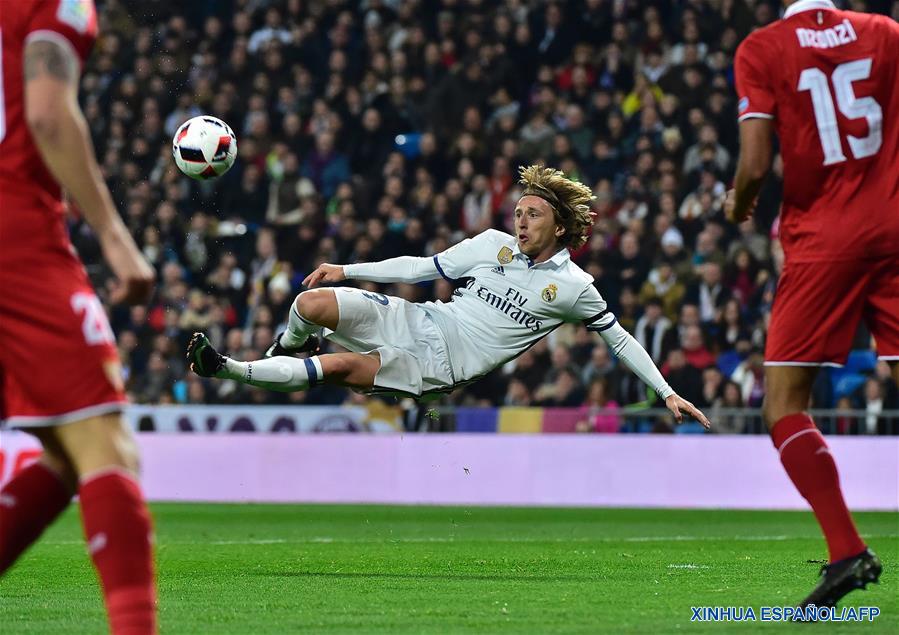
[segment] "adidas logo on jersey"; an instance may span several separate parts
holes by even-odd
[[[504,269],[504,267],[500,265],[501,266],[496,266],[491,269],[491,272],[500,275],[505,276]]]

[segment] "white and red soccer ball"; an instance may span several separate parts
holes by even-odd
[[[172,151],[175,163],[184,174],[194,179],[203,180],[219,177],[229,170],[235,161],[237,153],[237,142],[236,137],[230,127],[220,119],[210,116],[204,115],[190,119],[180,126],[174,135]]]

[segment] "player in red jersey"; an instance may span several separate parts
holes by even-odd
[[[98,167],[77,98],[80,69],[96,38],[96,15],[92,0],[49,0],[38,2],[0,2],[0,288],[0,412],[8,425],[27,429],[39,438],[43,446],[42,459],[17,474],[0,492],[0,574],[7,570],[17,558],[67,506],[77,489],[89,552],[99,575],[113,634],[145,635],[156,632],[156,605],[150,518],[137,481],[138,458],[133,438],[121,414],[125,400],[115,343],[106,315],[67,236],[63,215],[62,188],[75,200],[98,237],[106,260],[120,282],[117,301],[146,302],[152,289],[154,276],[118,215]]]
[[[724,212],[737,223],[749,217],[772,158],[772,130],[777,132],[784,164],[784,188],[780,235],[786,259],[773,308],[767,341],[764,416],[783,465],[798,490],[809,502],[826,538],[830,563],[823,570],[820,582],[802,604],[833,605],[848,592],[878,580],[882,564],[860,538],[842,495],[836,465],[819,430],[805,411],[819,366],[845,363],[858,323],[863,319],[875,338],[879,355],[891,363],[894,377],[899,383],[899,154],[899,24],[883,16],[836,10],[830,0],[801,0],[787,4],[783,20],[751,33],[741,44],[734,60],[739,104],[741,150],[733,189],[728,196]]]

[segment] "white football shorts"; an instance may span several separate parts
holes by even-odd
[[[455,383],[445,338],[426,311],[418,305],[396,297],[344,287],[333,288],[338,305],[339,315],[337,330],[323,329],[323,336],[353,352],[362,353],[379,352],[381,365],[374,381],[374,392],[402,393],[417,397],[430,393],[449,392]]]

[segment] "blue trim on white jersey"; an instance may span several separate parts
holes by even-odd
[[[610,309],[606,309],[590,318],[583,320],[584,325],[588,327],[601,319],[601,318],[610,313]]]
[[[593,324],[587,326],[587,331],[600,332],[607,330],[617,323],[617,319],[613,317],[612,321],[607,324],[603,326],[596,326]]]
[[[443,278],[448,282],[452,284],[456,284],[456,280],[451,278],[446,275],[439,262],[437,253],[433,256],[433,260],[438,272],[441,276]]]

